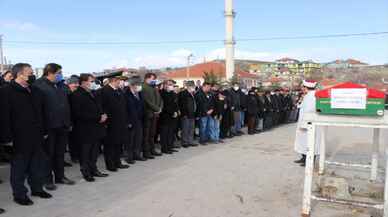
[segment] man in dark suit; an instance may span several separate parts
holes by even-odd
[[[16,79],[9,85],[0,91],[1,96],[0,105],[0,143],[6,143],[13,142],[14,153],[11,165],[11,185],[15,202],[21,205],[32,205],[33,201],[27,196],[28,190],[24,184],[27,179],[31,189],[31,195],[42,198],[51,198],[51,195],[43,190],[45,171],[43,171],[46,156],[44,155],[42,146],[44,138],[45,130],[42,114],[43,110],[42,96],[39,90],[31,86],[35,79],[30,64],[18,63],[12,67],[13,74]]]
[[[44,144],[45,144],[44,149],[49,159],[47,166],[48,167],[46,184],[45,186],[47,190],[55,190],[57,186],[53,183],[71,185],[75,184],[75,182],[65,177],[64,166],[64,157],[66,146],[68,139],[68,131],[71,125],[70,114],[70,108],[67,96],[62,86],[58,84],[64,80],[61,71],[62,67],[55,63],[50,63],[45,66],[43,72],[43,76],[34,83],[33,85],[41,91],[43,95],[44,116],[45,124],[47,128],[48,132],[47,131],[48,136]],[[53,181],[55,176],[55,182]]]
[[[179,107],[181,114],[181,126],[182,130],[181,132],[182,136],[181,140],[182,144],[182,147],[187,148],[190,146],[199,146],[194,141],[195,118],[197,109],[197,106],[194,94],[195,94],[195,85],[193,81],[190,81],[186,82],[186,89],[183,91],[179,93],[178,100]]]
[[[81,74],[79,80],[80,86],[71,96],[72,113],[74,118],[73,132],[77,140],[77,144],[81,146],[81,156],[80,160],[81,172],[85,180],[89,182],[95,181],[94,177],[105,177],[109,175],[100,172],[97,168],[97,160],[99,153],[99,141],[104,137],[106,132],[104,125],[108,118],[107,114],[104,114],[100,104],[93,93],[92,93],[94,78],[91,74]]]
[[[126,160],[128,164],[133,164],[137,161],[146,161],[147,159],[143,157],[142,152],[145,151],[143,144],[143,129],[144,107],[144,103],[143,98],[141,93],[142,89],[142,82],[140,76],[135,76],[129,79],[129,86],[125,93],[127,105],[127,109],[129,132],[129,140],[126,145],[126,150],[128,155]]]
[[[101,95],[101,99],[103,111],[108,115],[107,126],[107,132],[106,136],[103,141],[104,145],[104,155],[105,159],[106,169],[110,171],[115,172],[119,169],[125,169],[129,168],[129,165],[123,165],[121,162],[121,157],[122,145],[127,144],[128,138],[128,133],[127,110],[127,103],[125,99],[124,95],[120,88],[120,84],[121,80],[117,77],[111,77],[108,84],[102,88]]]
[[[161,93],[161,97],[164,103],[164,106],[160,115],[159,121],[160,127],[160,141],[162,153],[167,154],[171,154],[176,151],[173,146],[175,139],[175,134],[177,126],[178,117],[180,113],[178,103],[178,97],[174,90],[175,90],[174,85],[174,81],[170,80],[166,80],[164,83],[164,87]]]

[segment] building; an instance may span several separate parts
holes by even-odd
[[[325,64],[325,67],[339,69],[353,68],[358,67],[364,67],[369,65],[366,63],[364,63],[358,60],[353,59],[349,59],[345,60],[338,59],[338,60],[333,61]]]
[[[183,86],[184,82],[190,80],[196,81],[199,80],[203,83],[205,73],[212,73],[216,76],[223,82],[227,82],[226,76],[226,72],[225,61],[215,61],[207,62],[194,65],[187,68],[182,68],[166,72],[161,74],[161,78],[168,79],[172,79],[176,81],[179,86]],[[254,73],[246,72],[236,67],[237,74],[240,81],[249,88],[253,86],[260,86],[261,82],[258,75]]]

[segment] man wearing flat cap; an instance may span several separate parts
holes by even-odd
[[[128,80],[129,86],[125,91],[125,95],[127,106],[128,125],[129,131],[129,140],[126,145],[127,157],[126,162],[133,165],[136,161],[146,161],[147,159],[142,155],[146,150],[143,144],[143,129],[144,107],[144,103],[142,95],[142,79],[138,76],[134,76]]]

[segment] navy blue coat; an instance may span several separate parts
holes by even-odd
[[[125,94],[127,103],[128,120],[128,124],[131,124],[133,128],[134,127],[142,127],[143,120],[144,116],[144,101],[141,93],[139,93],[139,98],[138,98],[129,90],[127,90]]]

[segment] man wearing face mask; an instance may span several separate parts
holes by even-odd
[[[107,128],[107,134],[104,140],[104,155],[105,159],[106,169],[110,171],[115,172],[119,169],[126,169],[130,166],[121,164],[121,154],[122,146],[128,142],[128,133],[126,100],[120,86],[124,82],[117,77],[111,77],[108,84],[102,88],[101,97],[103,111],[108,115]]]
[[[47,129],[47,137],[44,145],[44,149],[48,157],[47,168],[48,166],[48,172],[45,186],[47,190],[54,190],[58,187],[53,183],[60,184],[72,185],[76,183],[68,178],[66,178],[64,170],[64,158],[65,150],[68,139],[68,130],[71,125],[70,114],[70,108],[67,96],[63,88],[59,84],[63,81],[62,70],[61,66],[55,63],[50,63],[45,66],[43,72],[43,76],[35,82],[33,86],[39,89],[43,94],[44,114],[45,125]]]
[[[143,141],[145,150],[144,153],[144,157],[150,159],[154,159],[154,156],[161,156],[162,154],[156,151],[155,146],[155,138],[157,122],[159,116],[162,110],[163,106],[163,102],[160,95],[159,91],[157,90],[155,86],[157,82],[156,80],[157,76],[153,73],[147,73],[144,78],[143,90],[144,108],[144,130]]]
[[[91,87],[94,82],[94,77],[90,74],[81,74],[79,80],[80,87],[71,95],[72,115],[74,116],[73,131],[76,138],[76,143],[80,145],[80,166],[82,175],[87,182],[93,182],[95,181],[94,177],[105,177],[109,175],[100,172],[96,165],[99,153],[99,141],[105,136],[106,132],[104,125],[108,118],[108,116],[103,112],[101,104],[93,92]]]
[[[146,150],[143,144],[143,127],[144,107],[144,103],[143,98],[141,93],[142,91],[142,82],[140,76],[133,76],[129,82],[129,88],[127,89],[125,94],[127,103],[128,126],[129,130],[129,140],[126,146],[126,150],[128,155],[126,160],[128,164],[133,164],[137,161],[146,161],[147,159],[142,156],[141,153]]]
[[[180,114],[178,103],[178,99],[177,94],[173,91],[175,90],[174,85],[174,81],[170,80],[164,81],[164,88],[161,92],[161,96],[164,103],[164,106],[161,113],[159,121],[160,127],[160,142],[162,149],[162,153],[167,154],[171,154],[177,151],[173,147],[178,118]]]
[[[230,92],[232,107],[231,106],[233,113],[234,125],[232,128],[232,134],[235,136],[239,136],[243,135],[243,132],[241,130],[241,113],[242,109],[241,104],[241,96],[242,94],[238,83],[234,83],[236,84],[233,84],[233,87]]]
[[[186,84],[186,89],[183,91],[179,93],[178,100],[179,107],[181,114],[181,129],[182,127],[181,136],[181,143],[182,147],[187,148],[191,146],[199,146],[194,141],[195,118],[197,107],[196,101],[194,96],[195,94],[195,86],[196,88],[194,81],[187,81]]]
[[[30,186],[32,196],[43,198],[51,198],[51,195],[43,190],[43,184],[45,173],[42,169],[46,163],[44,160],[45,157],[42,148],[44,133],[42,94],[37,88],[31,85],[35,79],[30,64],[18,63],[13,66],[12,71],[15,80],[9,85],[0,91],[1,96],[0,107],[0,143],[6,143],[13,142],[14,153],[11,165],[11,176],[10,180],[13,193],[14,200],[17,204],[25,206],[32,205],[33,201],[27,196],[28,190],[25,186],[26,180]]]

